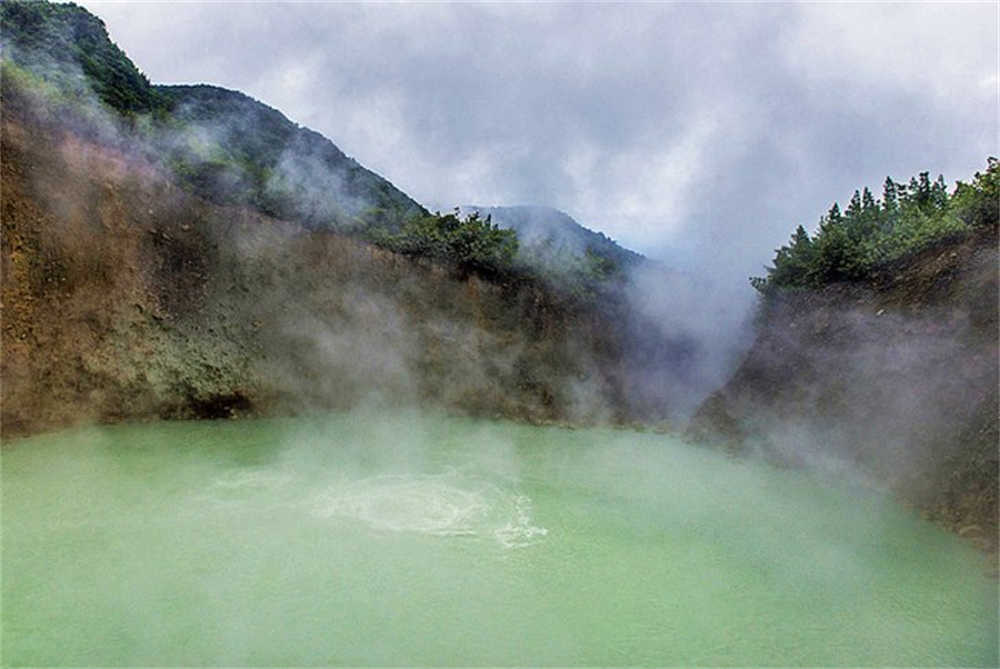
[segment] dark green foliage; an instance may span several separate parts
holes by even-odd
[[[592,255],[607,261],[606,266],[613,273],[635,265],[644,259],[641,255],[622,247],[602,233],[591,230],[581,225],[565,213],[554,208],[538,206],[518,206],[488,207],[472,206],[466,208],[479,212],[481,216],[489,216],[501,226],[516,231],[520,242],[519,255],[524,256],[531,255],[535,264],[544,265],[555,271],[562,270],[567,262],[574,264],[588,264],[587,256]]]
[[[170,109],[170,101],[154,89],[146,78],[114,43],[108,40],[103,22],[76,4],[50,4],[46,2],[3,2],[0,6],[4,43],[4,58],[29,69],[50,83],[69,88],[89,87],[103,103],[122,114],[163,112]]]
[[[1000,201],[1000,166],[995,158],[989,158],[986,173],[976,173],[971,184],[959,182],[950,196],[942,176],[932,182],[925,171],[903,186],[886,177],[882,200],[875,200],[868,189],[855,192],[846,210],[842,214],[836,202],[820,222],[816,235],[812,237],[799,225],[789,245],[777,249],[773,267],[767,268],[767,277],[752,277],[750,281],[754,288],[764,293],[780,288],[818,287],[832,282],[862,280],[873,276],[881,267],[948,239],[967,234],[977,228],[997,229],[998,209]]]
[[[862,237],[860,220],[860,200],[855,191],[855,199],[842,216],[836,203],[826,217],[820,221],[819,231],[813,244],[814,252],[810,263],[804,267],[805,276],[796,280],[793,285],[819,284],[858,278],[863,274],[863,262],[859,242]]]
[[[588,299],[611,285],[625,280],[629,270],[644,260],[641,255],[620,246],[602,233],[593,231],[581,225],[565,213],[549,206],[516,206],[490,207],[473,206],[463,207],[489,217],[501,227],[516,231],[518,240],[518,249],[513,263],[519,271],[536,275],[561,294],[577,298]]]
[[[960,182],[951,198],[951,208],[956,218],[964,224],[973,227],[998,229],[998,210],[1000,210],[1000,162],[992,156],[988,161],[987,169],[984,173],[976,172],[970,185]]]
[[[406,221],[397,232],[392,232],[383,225],[378,225],[377,221],[383,220],[384,211],[376,210],[370,214],[374,223],[366,229],[368,238],[376,244],[404,254],[427,257],[454,264],[464,271],[472,271],[490,276],[500,276],[510,271],[518,246],[517,236],[514,231],[501,229],[487,217],[482,219],[476,211],[463,219],[456,214],[415,216]]]
[[[805,229],[800,224],[793,235],[789,246],[785,246],[778,250],[775,262],[775,270],[772,276],[772,280],[781,285],[799,286],[807,285],[809,273],[815,262],[817,250]]]
[[[254,207],[269,215],[301,223],[308,227],[358,233],[365,227],[363,213],[374,208],[382,212],[382,224],[398,231],[405,220],[429,213],[386,180],[362,167],[320,134],[297,125],[277,111],[241,93],[211,86],[153,86],[109,38],[102,21],[77,5],[40,2],[3,2],[0,7],[3,31],[3,85],[5,110],[19,108],[32,118],[51,127],[66,128],[98,141],[122,144],[142,153],[147,159],[164,167],[182,186],[213,202]]]
[[[432,258],[465,270],[496,276],[516,272],[538,275],[572,294],[590,294],[599,283],[621,279],[627,267],[642,259],[600,234],[547,215],[544,228],[558,233],[551,239],[518,254],[518,230],[492,224],[490,215],[478,214],[462,220],[456,215],[433,215],[386,180],[361,166],[320,134],[299,126],[277,111],[241,93],[207,85],[153,86],[109,38],[102,21],[77,5],[17,1],[0,4],[3,27],[3,107],[54,130],[69,129],[92,140],[122,147],[165,169],[184,188],[215,203],[253,207],[266,214],[314,229],[336,230],[406,254]]]

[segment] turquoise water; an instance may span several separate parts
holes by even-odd
[[[997,665],[997,585],[984,575],[984,558],[955,538],[875,494],[689,447],[671,437],[612,430],[566,430],[411,413],[389,415],[368,413],[314,419],[148,424],[76,431],[11,442],[3,450],[2,642],[5,665],[458,665]]]

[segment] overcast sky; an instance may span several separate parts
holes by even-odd
[[[834,199],[844,202],[861,185],[880,188],[886,174],[904,180],[925,169],[950,181],[967,179],[998,151],[998,4],[537,4],[117,3],[86,1],[80,3],[104,19],[113,38],[155,83],[210,83],[243,91],[332,139],[341,149],[428,206],[540,204],[554,206],[636,250],[677,263],[695,265],[740,282],[766,264],[798,223],[811,229]]]

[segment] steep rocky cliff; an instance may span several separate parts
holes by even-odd
[[[734,452],[760,454],[780,463],[808,467],[889,489],[933,518],[987,546],[996,547],[998,471],[997,242],[994,230],[986,230],[928,250],[882,271],[872,282],[834,284],[818,290],[785,290],[765,301],[759,315],[757,340],[731,380],[704,402],[692,421],[689,434],[699,439],[725,443]]]
[[[533,420],[624,420],[636,415],[637,404],[627,397],[623,331],[614,313],[567,303],[530,280],[489,281],[426,261],[404,257],[347,236],[271,218],[251,208],[213,204],[185,190],[140,156],[68,133],[38,127],[7,113],[2,129],[3,297],[2,423],[4,437],[82,421],[153,417],[218,417],[248,413],[352,407],[362,403],[421,403]]]
[[[516,236],[478,221],[432,216],[411,198],[340,151],[331,141],[241,93],[210,86],[154,86],[110,39],[100,18],[72,4],[9,2],[0,4],[4,33],[2,92],[2,412],[4,437],[87,420],[107,421],[151,417],[210,417],[351,407],[363,403],[431,405],[532,420],[608,421],[662,420],[669,414],[670,379],[690,369],[691,337],[654,328],[649,316],[629,309],[623,275],[598,272],[580,284],[550,281],[537,267],[511,265]]]

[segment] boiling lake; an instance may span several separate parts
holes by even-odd
[[[985,559],[969,546],[874,492],[689,446],[672,437],[618,430],[568,430],[404,412],[344,414],[318,418],[221,422],[181,422],[90,428],[5,443],[2,461],[2,640],[5,665],[582,665],[997,665],[997,584],[984,574]]]

